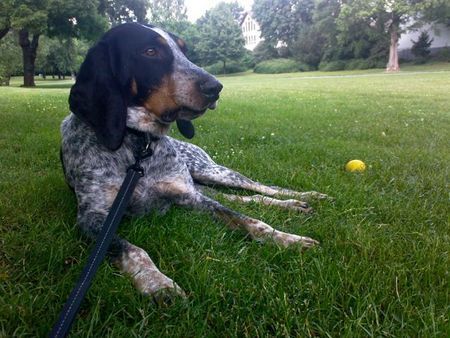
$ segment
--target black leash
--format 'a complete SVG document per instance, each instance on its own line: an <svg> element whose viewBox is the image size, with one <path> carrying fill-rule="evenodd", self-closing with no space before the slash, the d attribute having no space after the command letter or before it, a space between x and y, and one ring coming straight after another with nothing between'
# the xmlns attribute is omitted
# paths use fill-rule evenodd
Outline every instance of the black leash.
<svg viewBox="0 0 450 338"><path fill-rule="evenodd" d="M136 160L135 164L128 168L126 176L109 212L109 213L102 226L102 230L97 237L95 246L92 250L83 271L64 306L55 325L50 333L49 337L53 338L66 337L69 331L77 313L95 275L106 254L112 240L125 211L134 190L140 178L144 176L144 170L141 165L142 161L152 156L153 152L150 146L156 139L147 134L136 132L145 135L146 140L145 145L136 157L135 155Z"/></svg>

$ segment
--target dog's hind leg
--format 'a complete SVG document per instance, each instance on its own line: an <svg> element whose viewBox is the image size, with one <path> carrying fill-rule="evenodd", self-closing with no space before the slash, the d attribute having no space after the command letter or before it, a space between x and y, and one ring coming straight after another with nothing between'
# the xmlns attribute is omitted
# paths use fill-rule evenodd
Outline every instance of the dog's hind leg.
<svg viewBox="0 0 450 338"><path fill-rule="evenodd" d="M204 195L198 190L175 181L164 185L165 194L171 194L174 201L179 205L188 206L193 208L210 212L225 222L231 229L240 229L245 231L254 239L261 242L272 241L280 245L285 247L293 245L300 245L302 248L307 249L319 243L311 238L283 232L275 229L269 225L259 220L248 217L232 210L222 205L218 202Z"/></svg>
<svg viewBox="0 0 450 338"><path fill-rule="evenodd" d="M241 174L226 167L216 164L204 150L197 146L190 143L180 141L171 138L171 141L186 164L192 177L196 183L207 185L219 185L228 187L253 191L267 196L276 197L280 197L295 198L307 200L314 199L325 199L330 198L326 195L315 191L303 192L299 192L288 189L275 186L268 186L252 180Z"/></svg>
<svg viewBox="0 0 450 338"><path fill-rule="evenodd" d="M286 209L297 211L303 213L311 213L313 209L309 207L307 203L297 200L293 199L283 200L275 199L275 198L262 195L242 196L230 194L220 194L225 199L231 201L235 201L245 203L250 203L254 202L269 206L276 206L281 208Z"/></svg>
<svg viewBox="0 0 450 338"><path fill-rule="evenodd" d="M201 184L210 185L220 185L228 187L249 190L268 196L275 197L297 198L301 200L322 199L330 198L326 195L315 191L301 192L275 186L268 186L252 180L241 174L226 167L212 163L208 163L208 166L203 167L203 170L190 170L192 176L195 181Z"/></svg>
<svg viewBox="0 0 450 338"><path fill-rule="evenodd" d="M211 187L204 185L196 184L195 187L200 191L204 193L208 196L212 196L216 197L219 196L229 201L232 201L244 203L258 203L269 206L276 206L285 209L292 210L303 213L311 213L313 208L310 208L306 202L299 201L294 199L283 200L275 199L275 198L262 195L242 196L238 195L222 193L216 190Z"/></svg>
<svg viewBox="0 0 450 338"><path fill-rule="evenodd" d="M287 247L293 245L300 245L302 248L307 249L319 243L311 238L283 232L275 229L269 225L259 220L248 217L225 207L218 202L201 195L192 200L191 206L192 206L198 209L207 210L211 212L216 216L221 219L232 229L240 229L244 230L255 240L264 242L268 241L272 241L282 246Z"/></svg>

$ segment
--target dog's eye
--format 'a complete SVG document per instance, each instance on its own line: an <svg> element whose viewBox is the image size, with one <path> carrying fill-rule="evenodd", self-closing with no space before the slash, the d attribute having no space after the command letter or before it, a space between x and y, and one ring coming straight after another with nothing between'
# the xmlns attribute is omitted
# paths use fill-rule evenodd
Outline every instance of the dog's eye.
<svg viewBox="0 0 450 338"><path fill-rule="evenodd" d="M147 56L152 57L157 55L157 52L155 48L149 48L143 53Z"/></svg>

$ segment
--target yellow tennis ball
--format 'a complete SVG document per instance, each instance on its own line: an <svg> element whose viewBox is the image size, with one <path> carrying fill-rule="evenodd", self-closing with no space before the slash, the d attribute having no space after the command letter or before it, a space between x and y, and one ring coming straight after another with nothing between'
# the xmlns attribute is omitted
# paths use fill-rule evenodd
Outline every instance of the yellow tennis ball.
<svg viewBox="0 0 450 338"><path fill-rule="evenodd" d="M351 172L361 172L365 171L366 167L366 166L364 162L360 160L350 160L345 166L345 170Z"/></svg>

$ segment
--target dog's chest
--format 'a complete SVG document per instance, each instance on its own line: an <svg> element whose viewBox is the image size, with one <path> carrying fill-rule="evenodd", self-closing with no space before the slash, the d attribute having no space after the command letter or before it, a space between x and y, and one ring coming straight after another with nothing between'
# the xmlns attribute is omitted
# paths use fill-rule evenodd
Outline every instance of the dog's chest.
<svg viewBox="0 0 450 338"><path fill-rule="evenodd" d="M140 178L132 197L129 207L130 213L135 214L143 214L155 209L161 212L166 211L179 194L182 194L184 190L193 188L193 182L186 165L170 142L164 139L151 146L154 150L153 155L141 163L144 170L144 176Z"/></svg>

